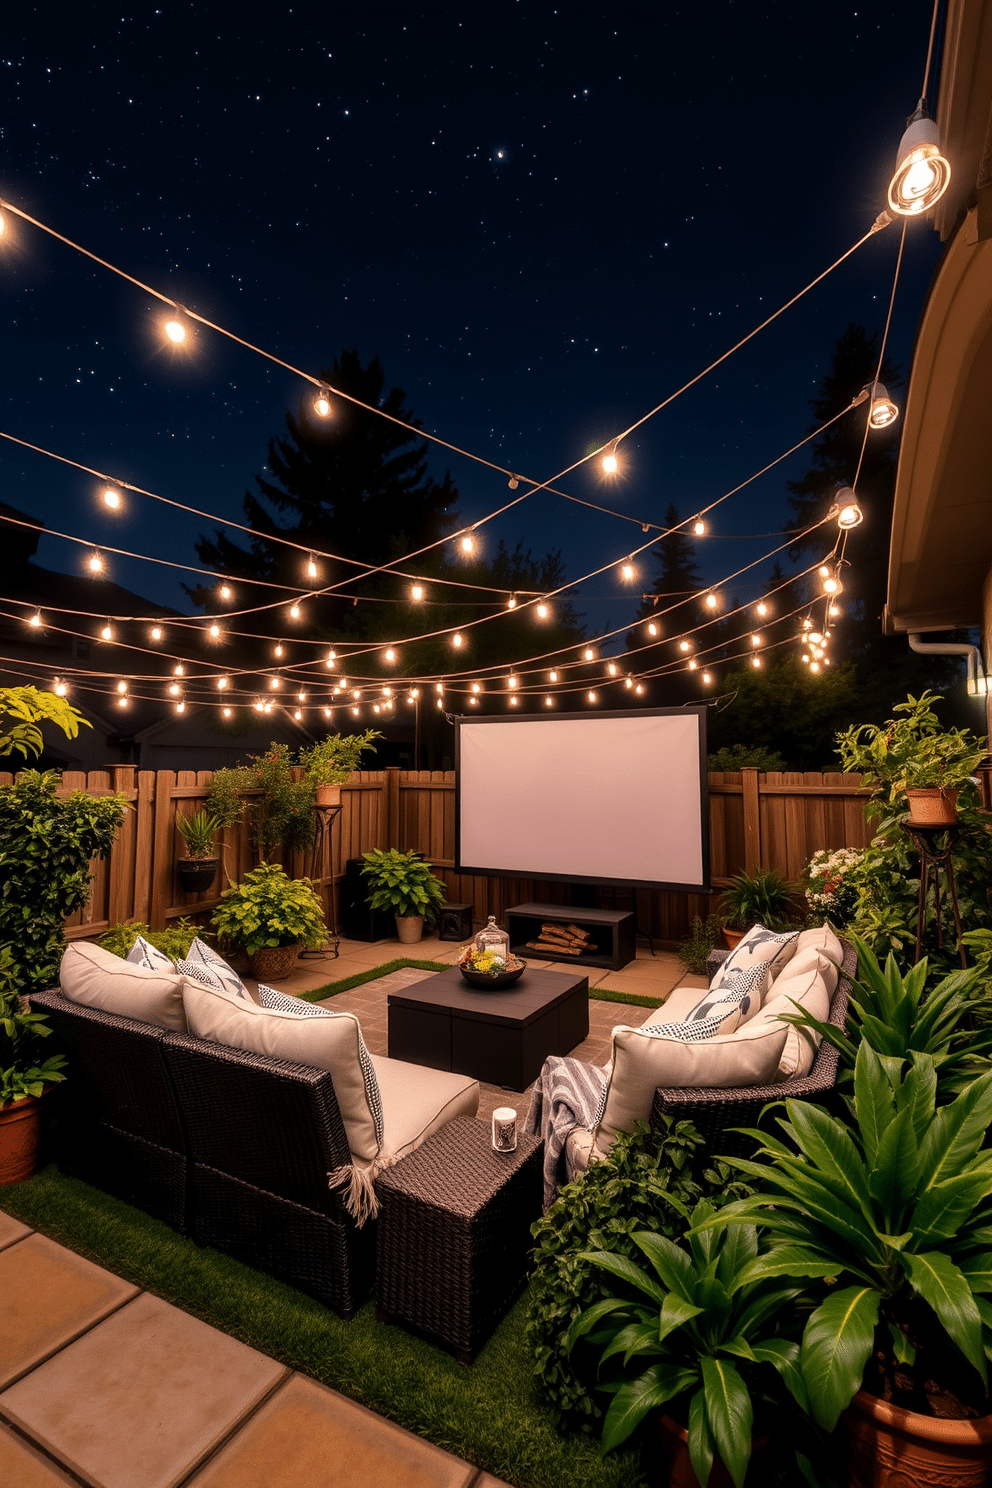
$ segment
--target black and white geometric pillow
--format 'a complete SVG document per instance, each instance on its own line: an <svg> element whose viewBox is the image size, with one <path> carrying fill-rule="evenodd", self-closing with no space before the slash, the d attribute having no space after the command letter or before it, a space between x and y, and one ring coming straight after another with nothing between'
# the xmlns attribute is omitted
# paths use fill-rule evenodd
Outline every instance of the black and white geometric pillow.
<svg viewBox="0 0 992 1488"><path fill-rule="evenodd" d="M732 969L725 973L711 986L684 1020L687 1025L716 1023L718 1032L731 1033L757 1011L762 996L771 983L768 963L760 962L745 970Z"/></svg>
<svg viewBox="0 0 992 1488"><path fill-rule="evenodd" d="M358 1054L365 1090L366 1100L373 1123L378 1147L382 1146L384 1138L384 1125L381 1098L376 1073L359 1026L358 1031ZM277 1010L306 1018L352 1016L334 1011L282 993L260 982L258 988L260 1005L265 1009Z"/></svg>
<svg viewBox="0 0 992 1488"><path fill-rule="evenodd" d="M746 970L755 965L763 963L768 965L773 980L792 957L800 931L777 933L759 924L752 927L729 955L718 973L718 977L732 970Z"/></svg>
<svg viewBox="0 0 992 1488"><path fill-rule="evenodd" d="M241 997L247 997L247 990L237 973L227 964L219 954L197 936L190 945L184 965L198 964L212 972L218 980L220 989Z"/></svg>
<svg viewBox="0 0 992 1488"><path fill-rule="evenodd" d="M230 993L230 989L212 969L199 961L191 960L180 960L175 963L175 970L190 979L215 990Z"/></svg>
<svg viewBox="0 0 992 1488"><path fill-rule="evenodd" d="M125 958L130 963L151 970L172 971L174 967L172 960L163 952L139 935Z"/></svg>

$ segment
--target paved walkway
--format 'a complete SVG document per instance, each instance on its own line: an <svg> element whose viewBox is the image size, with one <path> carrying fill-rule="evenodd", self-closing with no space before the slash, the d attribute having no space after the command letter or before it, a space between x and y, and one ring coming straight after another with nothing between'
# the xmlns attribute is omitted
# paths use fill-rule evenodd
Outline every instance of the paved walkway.
<svg viewBox="0 0 992 1488"><path fill-rule="evenodd" d="M125 1281L30 1229L0 1209L0 1488L274 1488L366 1488L383 1483L392 1488L507 1488L499 1480ZM415 947L342 941L339 958L301 962L279 988L298 994L400 957L454 962L461 947L429 938ZM663 999L680 980L705 985L705 978L685 978L673 954L643 952L621 973L591 969L590 982ZM372 1053L387 1053L386 1000L389 988L430 974L408 968L338 995L332 1005L357 1012ZM610 1031L616 1022L643 1020L646 1010L590 1001L590 1037L572 1053L595 1064L609 1058ZM480 1119L507 1100L506 1090L485 1086ZM512 1092L525 1110L527 1092Z"/></svg>

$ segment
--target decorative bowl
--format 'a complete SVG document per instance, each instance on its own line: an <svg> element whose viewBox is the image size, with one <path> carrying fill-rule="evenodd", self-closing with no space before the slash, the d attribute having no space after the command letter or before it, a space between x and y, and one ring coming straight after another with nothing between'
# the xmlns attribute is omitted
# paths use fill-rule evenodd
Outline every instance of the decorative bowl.
<svg viewBox="0 0 992 1488"><path fill-rule="evenodd" d="M468 984L477 990L488 991L502 990L517 981L526 969L527 963L514 957L513 962L497 975L472 970L463 966L458 966L461 974Z"/></svg>

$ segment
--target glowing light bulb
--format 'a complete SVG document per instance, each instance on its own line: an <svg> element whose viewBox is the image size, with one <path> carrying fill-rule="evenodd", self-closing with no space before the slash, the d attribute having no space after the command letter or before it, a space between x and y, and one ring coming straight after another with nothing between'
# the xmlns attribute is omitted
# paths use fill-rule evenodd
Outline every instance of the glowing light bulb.
<svg viewBox="0 0 992 1488"><path fill-rule="evenodd" d="M181 688L176 682L169 685L168 691L171 696L179 696L181 692Z"/></svg>
<svg viewBox="0 0 992 1488"><path fill-rule="evenodd" d="M164 331L167 338L173 343L178 345L185 340L186 333L184 325L178 319L171 319L164 324Z"/></svg>
<svg viewBox="0 0 992 1488"><path fill-rule="evenodd" d="M182 663L178 663L173 670L173 674L178 677L184 675L184 668Z"/></svg>
<svg viewBox="0 0 992 1488"><path fill-rule="evenodd" d="M317 578L317 568L313 554L311 553L308 560L306 572L308 578L313 579Z"/></svg>
<svg viewBox="0 0 992 1488"><path fill-rule="evenodd" d="M635 694L639 696L643 694L645 689L642 684L637 684L635 690Z"/></svg>
<svg viewBox="0 0 992 1488"><path fill-rule="evenodd" d="M129 699L123 695L117 698L117 706L123 709L128 707Z"/></svg>
<svg viewBox="0 0 992 1488"><path fill-rule="evenodd" d="M841 612L840 607L834 603L831 603L828 608L828 614L831 618L835 618L839 616Z"/></svg>
<svg viewBox="0 0 992 1488"><path fill-rule="evenodd" d="M117 690L119 694L126 694L128 689L128 682L122 680L117 683Z"/></svg>
<svg viewBox="0 0 992 1488"><path fill-rule="evenodd" d="M221 600L228 601L232 598L232 591L229 585L225 583L218 588L218 595Z"/></svg>
<svg viewBox="0 0 992 1488"><path fill-rule="evenodd" d="M754 668L759 669L762 665L762 658L755 654L751 659L751 663Z"/></svg>
<svg viewBox="0 0 992 1488"><path fill-rule="evenodd" d="M829 565L825 564L821 564L818 569L818 574L821 579L828 577L831 572Z"/></svg>
<svg viewBox="0 0 992 1488"><path fill-rule="evenodd" d="M290 608L289 613L290 618L297 621L300 617L300 607L298 603L294 603Z"/></svg>
<svg viewBox="0 0 992 1488"><path fill-rule="evenodd" d="M163 635L162 628L159 626L152 626L150 633L150 639L156 642L161 640Z"/></svg>
<svg viewBox="0 0 992 1488"><path fill-rule="evenodd" d="M842 592L842 585L840 579L835 573L823 580L823 589L826 594L833 595Z"/></svg>
<svg viewBox="0 0 992 1488"><path fill-rule="evenodd" d="M221 634L220 627L216 623L212 623L209 628L208 634L214 639L218 639Z"/></svg>
<svg viewBox="0 0 992 1488"><path fill-rule="evenodd" d="M625 680L625 687L628 689L632 689L634 685L632 676L628 675Z"/></svg>
<svg viewBox="0 0 992 1488"><path fill-rule="evenodd" d="M888 427L898 419L899 409L890 397L884 385L876 381L871 388L871 401L869 413L869 425L873 428L881 428Z"/></svg>
<svg viewBox="0 0 992 1488"><path fill-rule="evenodd" d="M113 629L109 621L108 621L102 629L100 633L103 640L108 641L113 638Z"/></svg>
<svg viewBox="0 0 992 1488"><path fill-rule="evenodd" d="M229 686L229 678L226 676L222 676L217 679L216 685L219 690L226 690Z"/></svg>
<svg viewBox="0 0 992 1488"><path fill-rule="evenodd" d="M439 694L443 694L444 690L444 684L438 681L435 685L435 691Z"/></svg>
<svg viewBox="0 0 992 1488"><path fill-rule="evenodd" d="M468 699L471 706L477 706L477 701L478 701L476 697L473 696Z"/></svg>
<svg viewBox="0 0 992 1488"><path fill-rule="evenodd" d="M691 644L688 640L684 639L680 643L680 650L684 653L690 652Z"/></svg>
<svg viewBox="0 0 992 1488"><path fill-rule="evenodd" d="M550 613L549 606L544 602L542 602L537 605L536 611L539 618L546 619Z"/></svg>
<svg viewBox="0 0 992 1488"><path fill-rule="evenodd" d="M549 673L549 681L552 683L557 683L559 679L559 674L556 669L552 669Z"/></svg>
<svg viewBox="0 0 992 1488"><path fill-rule="evenodd" d="M549 707L553 706L553 698L549 695L544 698L545 706Z"/></svg>
<svg viewBox="0 0 992 1488"><path fill-rule="evenodd" d="M352 706L351 711L352 715L356 717L360 715L360 710L358 706Z"/></svg>
<svg viewBox="0 0 992 1488"><path fill-rule="evenodd" d="M40 611L36 611L29 619L28 624L33 628L40 628L42 625L42 619Z"/></svg>
<svg viewBox="0 0 992 1488"><path fill-rule="evenodd" d="M325 705L322 707L322 711L325 718L331 719L333 715L333 711L331 707Z"/></svg>
<svg viewBox="0 0 992 1488"><path fill-rule="evenodd" d="M261 699L256 698L253 704L254 711L264 712L265 704Z"/></svg>
<svg viewBox="0 0 992 1488"><path fill-rule="evenodd" d="M265 702L263 709L263 712L267 714L271 713L273 710L273 704L269 702Z"/></svg>
<svg viewBox="0 0 992 1488"><path fill-rule="evenodd" d="M269 684L271 690L278 690L281 686L281 679L277 676L271 676Z"/></svg>
<svg viewBox="0 0 992 1488"><path fill-rule="evenodd" d="M473 553L475 549L475 543L472 535L466 534L461 538L460 545L462 551L467 554Z"/></svg>
<svg viewBox="0 0 992 1488"><path fill-rule="evenodd" d="M587 694L587 698L590 703L595 703L597 700L597 694L594 690L590 690Z"/></svg>
<svg viewBox="0 0 992 1488"><path fill-rule="evenodd" d="M808 631L812 629L813 622L807 617L803 619L802 623L802 627L804 631Z"/></svg>
<svg viewBox="0 0 992 1488"><path fill-rule="evenodd" d="M119 508L121 500L120 493L114 489L110 487L104 489L103 494L103 500L106 506L111 509L115 509Z"/></svg>
<svg viewBox="0 0 992 1488"><path fill-rule="evenodd" d="M809 665L810 672L817 673L820 669L819 662L815 660L812 660Z"/></svg>
<svg viewBox="0 0 992 1488"><path fill-rule="evenodd" d="M929 118L922 100L910 120L898 147L896 169L888 188L888 204L891 210L902 216L917 216L929 211L947 190L951 176L951 166L941 152L936 124Z"/></svg>
<svg viewBox="0 0 992 1488"><path fill-rule="evenodd" d="M298 707L294 712L293 717L298 721L302 719L302 712ZM376 710L378 713L378 708Z"/></svg>
<svg viewBox="0 0 992 1488"><path fill-rule="evenodd" d="M383 696L389 699L392 695L392 688L387 685L383 687L382 692Z"/></svg>
<svg viewBox="0 0 992 1488"><path fill-rule="evenodd" d="M693 671L697 670L698 664L694 658L688 662L688 670Z"/></svg>
<svg viewBox="0 0 992 1488"><path fill-rule="evenodd" d="M801 660L804 664L808 664L810 661L810 655L804 652L801 656Z"/></svg>
<svg viewBox="0 0 992 1488"><path fill-rule="evenodd" d="M388 663L393 663L396 659L396 653L393 647L388 647L384 654L385 661Z"/></svg>
<svg viewBox="0 0 992 1488"><path fill-rule="evenodd" d="M655 637L659 635L659 629L655 621L649 621L646 627L647 632L650 636Z"/></svg>
<svg viewBox="0 0 992 1488"><path fill-rule="evenodd" d="M517 608L517 599L515 594L511 594L507 601L507 608L511 610Z"/></svg>
<svg viewBox="0 0 992 1488"><path fill-rule="evenodd" d="M333 649L328 652L325 663L328 668L332 668L336 661L336 653Z"/></svg>
<svg viewBox="0 0 992 1488"><path fill-rule="evenodd" d="M99 573L103 571L104 565L101 555L95 550L89 558L87 564L90 571L94 573Z"/></svg>
<svg viewBox="0 0 992 1488"><path fill-rule="evenodd" d="M763 618L769 614L769 605L764 601L760 601L756 607L757 614Z"/></svg>
<svg viewBox="0 0 992 1488"><path fill-rule="evenodd" d="M631 581L635 576L635 570L632 561L628 560L621 565L621 577L626 581Z"/></svg>
<svg viewBox="0 0 992 1488"><path fill-rule="evenodd" d="M604 454L601 462L603 471L607 474L615 474L618 470L618 465L617 448L619 441L615 439L608 447Z"/></svg>
<svg viewBox="0 0 992 1488"><path fill-rule="evenodd" d="M701 536L705 534L706 530L706 523L701 519L697 519L694 524L693 531L696 536Z"/></svg>
<svg viewBox="0 0 992 1488"><path fill-rule="evenodd" d="M752 646L759 646L761 643L763 638L760 633L752 633L750 640Z"/></svg>
<svg viewBox="0 0 992 1488"><path fill-rule="evenodd" d="M69 689L66 683L60 679L56 679L53 688L53 690L57 696L63 697L67 695Z"/></svg>
<svg viewBox="0 0 992 1488"><path fill-rule="evenodd" d="M303 702L306 700L307 694L305 690L298 691L297 697L298 701Z"/></svg>
<svg viewBox="0 0 992 1488"><path fill-rule="evenodd" d="M706 597L705 603L707 608L712 610L716 608L718 603L716 594L710 592Z"/></svg>
<svg viewBox="0 0 992 1488"><path fill-rule="evenodd" d="M415 700L419 697L420 693L420 689L416 687L410 689L410 697Z"/></svg>
<svg viewBox="0 0 992 1488"><path fill-rule="evenodd" d="M518 680L515 675L511 674L508 678L507 684L509 689L513 690L517 688L518 684Z"/></svg>
<svg viewBox="0 0 992 1488"><path fill-rule="evenodd" d="M325 391L321 390L318 394L313 403L314 412L321 418L326 418L331 413L331 403Z"/></svg>
<svg viewBox="0 0 992 1488"><path fill-rule="evenodd" d="M593 661L595 654L592 648L586 647L583 653L583 656L586 661Z"/></svg>
<svg viewBox="0 0 992 1488"><path fill-rule="evenodd" d="M284 653L284 649L281 644L277 644L274 649L274 653L273 653L276 658L282 658Z"/></svg>
<svg viewBox="0 0 992 1488"><path fill-rule="evenodd" d="M712 677L709 671L704 671L702 674L702 681L705 685L709 685L712 681Z"/></svg>
<svg viewBox="0 0 992 1488"><path fill-rule="evenodd" d="M181 700L176 703L175 708L175 712L178 714L183 714L185 711L185 702Z"/></svg>
<svg viewBox="0 0 992 1488"><path fill-rule="evenodd" d="M823 637L821 633L817 631L810 631L807 637L808 642L818 646L822 641Z"/></svg>
<svg viewBox="0 0 992 1488"><path fill-rule="evenodd" d="M410 596L413 601L422 601L424 597L424 586L419 582L412 585L410 591Z"/></svg>
<svg viewBox="0 0 992 1488"><path fill-rule="evenodd" d="M455 633L452 637L452 645L457 649L461 648L463 644L463 636L459 633Z"/></svg>
<svg viewBox="0 0 992 1488"><path fill-rule="evenodd" d="M514 707L518 705L518 700L516 696L511 695L509 699L509 705Z"/></svg>
<svg viewBox="0 0 992 1488"><path fill-rule="evenodd" d="M229 719L232 715L232 709L228 706L224 706L221 711L222 711L222 716Z"/></svg>
<svg viewBox="0 0 992 1488"><path fill-rule="evenodd" d="M477 694L481 693L481 688L480 684L476 682L472 684L472 688L471 689L473 694Z"/></svg>

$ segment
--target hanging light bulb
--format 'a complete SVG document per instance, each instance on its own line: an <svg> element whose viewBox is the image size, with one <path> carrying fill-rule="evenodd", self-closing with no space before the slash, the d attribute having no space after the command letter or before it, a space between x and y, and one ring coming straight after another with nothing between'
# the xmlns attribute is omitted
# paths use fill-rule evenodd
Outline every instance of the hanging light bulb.
<svg viewBox="0 0 992 1488"><path fill-rule="evenodd" d="M587 700L591 703L597 702L597 694L594 690L590 690L587 694Z"/></svg>
<svg viewBox="0 0 992 1488"><path fill-rule="evenodd" d="M509 705L515 708L518 704L518 698L514 695L509 696Z"/></svg>
<svg viewBox="0 0 992 1488"><path fill-rule="evenodd" d="M230 706L225 706L221 709L223 718L230 718L232 715L232 710Z"/></svg>
<svg viewBox="0 0 992 1488"><path fill-rule="evenodd" d="M468 699L471 706L477 706L477 698L473 696Z"/></svg>
<svg viewBox="0 0 992 1488"><path fill-rule="evenodd" d="M278 659L283 657L284 653L284 649L281 642L274 647L273 655Z"/></svg>
<svg viewBox="0 0 992 1488"><path fill-rule="evenodd" d="M516 689L518 685L518 680L516 676L512 674L510 674L507 680L508 689L512 690Z"/></svg>
<svg viewBox="0 0 992 1488"><path fill-rule="evenodd" d="M314 554L310 552L307 565L306 571L308 579L316 579L318 574Z"/></svg>
<svg viewBox="0 0 992 1488"><path fill-rule="evenodd" d="M694 658L689 660L687 669L691 671L697 670L698 664Z"/></svg>
<svg viewBox="0 0 992 1488"><path fill-rule="evenodd" d="M269 684L270 690L278 690L281 686L281 679L275 675L270 678Z"/></svg>
<svg viewBox="0 0 992 1488"><path fill-rule="evenodd" d="M819 672L820 668L819 662L816 660L812 660L809 664L809 668L811 672L815 673Z"/></svg>
<svg viewBox="0 0 992 1488"><path fill-rule="evenodd" d="M611 661L607 666L607 672L609 676L617 676L617 665Z"/></svg>
<svg viewBox="0 0 992 1488"><path fill-rule="evenodd" d="M839 616L841 612L840 608L836 603L831 603L828 608L828 614L831 618L835 618Z"/></svg>
<svg viewBox="0 0 992 1488"><path fill-rule="evenodd" d="M801 655L801 660L804 664L808 664L810 661L810 657L808 653L804 652Z"/></svg>
<svg viewBox="0 0 992 1488"><path fill-rule="evenodd" d="M185 340L186 333L185 328L182 322L176 318L172 318L165 322L163 327L166 337L173 343L177 345L181 343Z"/></svg>
<svg viewBox="0 0 992 1488"><path fill-rule="evenodd" d="M299 604L294 602L294 603L289 610L289 617L294 620L299 620L301 612Z"/></svg>
<svg viewBox="0 0 992 1488"><path fill-rule="evenodd" d="M358 706L352 706L351 710L352 716L358 717L360 713L360 710Z"/></svg>
<svg viewBox="0 0 992 1488"><path fill-rule="evenodd" d="M112 639L114 634L112 626L109 619L108 620L100 632L102 640L107 641Z"/></svg>
<svg viewBox="0 0 992 1488"><path fill-rule="evenodd" d="M586 661L591 661L595 659L595 655L594 651L591 647L587 647L583 652L583 656Z"/></svg>
<svg viewBox="0 0 992 1488"><path fill-rule="evenodd" d="M694 521L693 531L696 536L703 536L706 532L706 524L701 518L697 518L695 522Z"/></svg>
<svg viewBox="0 0 992 1488"><path fill-rule="evenodd" d="M325 418L331 414L331 403L326 389L321 386L313 403L314 412L320 417Z"/></svg>
<svg viewBox="0 0 992 1488"><path fill-rule="evenodd" d="M553 699L550 695L546 695L544 700L545 706L549 707L553 706Z"/></svg>
<svg viewBox="0 0 992 1488"><path fill-rule="evenodd" d="M550 612L549 607L546 602L541 601L537 606L536 610L538 617L542 619L546 619Z"/></svg>
<svg viewBox="0 0 992 1488"><path fill-rule="evenodd" d="M411 586L410 593L411 600L418 602L423 600L424 596L424 586L418 581Z"/></svg>
<svg viewBox="0 0 992 1488"><path fill-rule="evenodd" d="M182 663L177 663L173 670L173 675L179 677L184 675L184 668Z"/></svg>
<svg viewBox="0 0 992 1488"><path fill-rule="evenodd" d="M519 483L519 476L512 473L508 481L508 485L509 489L514 490L518 489Z"/></svg>
<svg viewBox="0 0 992 1488"><path fill-rule="evenodd" d="M644 694L645 689L642 684L637 684L635 690L635 694L639 696Z"/></svg>
<svg viewBox="0 0 992 1488"><path fill-rule="evenodd" d="M900 141L896 157L896 168L888 189L888 205L893 212L906 217L920 215L929 211L947 190L951 176L951 165L941 153L937 126L929 116L924 103L921 99Z"/></svg>
<svg viewBox="0 0 992 1488"><path fill-rule="evenodd" d="M87 565L90 571L94 573L99 573L103 571L104 565L101 555L95 550L88 559Z"/></svg>
<svg viewBox="0 0 992 1488"><path fill-rule="evenodd" d="M300 690L297 694L298 701L303 702L307 699L307 694L305 690Z"/></svg>
<svg viewBox="0 0 992 1488"><path fill-rule="evenodd" d="M444 690L444 684L441 682L436 682L435 685L435 691L439 694L443 694Z"/></svg>
<svg viewBox="0 0 992 1488"><path fill-rule="evenodd" d="M263 711L266 715L273 711L273 704L270 702L266 702L263 707Z"/></svg>
<svg viewBox="0 0 992 1488"><path fill-rule="evenodd" d="M479 694L482 690L480 684L476 681L472 686L471 690L473 694Z"/></svg>
<svg viewBox="0 0 992 1488"><path fill-rule="evenodd" d="M322 707L322 711L325 718L329 720L333 717L333 711L331 707L325 705Z"/></svg>
<svg viewBox="0 0 992 1488"><path fill-rule="evenodd" d="M617 451L619 439L615 439L607 446L602 458L601 464L604 472L611 475L618 471L619 465Z"/></svg>
<svg viewBox="0 0 992 1488"><path fill-rule="evenodd" d="M392 697L392 688L387 685L382 688L382 693L384 697L388 698Z"/></svg>
<svg viewBox="0 0 992 1488"><path fill-rule="evenodd" d="M222 691L227 689L229 686L229 678L226 676L222 676L217 679L216 685L218 689Z"/></svg>
<svg viewBox="0 0 992 1488"><path fill-rule="evenodd" d="M631 560L627 559L621 566L620 571L622 580L631 581L635 578L635 571L634 566Z"/></svg>
<svg viewBox="0 0 992 1488"><path fill-rule="evenodd" d="M162 627L156 625L151 628L150 633L150 640L157 642L161 640L163 635Z"/></svg>
<svg viewBox="0 0 992 1488"><path fill-rule="evenodd" d="M226 582L220 585L218 592L218 597L223 601L229 601L232 597L232 591L230 587Z"/></svg>
<svg viewBox="0 0 992 1488"><path fill-rule="evenodd" d="M117 706L122 709L126 709L129 705L129 700L126 695L122 695L117 698Z"/></svg>
<svg viewBox="0 0 992 1488"><path fill-rule="evenodd" d="M557 669L552 669L549 673L549 681L552 683L557 683L559 678L559 674Z"/></svg>
<svg viewBox="0 0 992 1488"><path fill-rule="evenodd" d="M762 659L758 654L751 657L751 663L754 668L760 669L762 665Z"/></svg>
<svg viewBox="0 0 992 1488"><path fill-rule="evenodd" d="M712 681L712 676L709 671L704 671L702 674L702 681L705 685L709 685Z"/></svg>
<svg viewBox="0 0 992 1488"><path fill-rule="evenodd" d="M718 601L715 593L711 592L706 596L705 603L707 608L714 610L717 608Z"/></svg>
<svg viewBox="0 0 992 1488"><path fill-rule="evenodd" d="M126 680L122 680L117 682L117 692L120 694L126 694L128 689L128 684Z"/></svg>
<svg viewBox="0 0 992 1488"><path fill-rule="evenodd" d="M176 697L181 694L181 688L178 683L173 682L168 688L169 695Z"/></svg>
<svg viewBox="0 0 992 1488"><path fill-rule="evenodd" d="M103 500L105 505L109 508L115 510L119 508L121 501L120 493L115 489L111 487L106 487L103 492Z"/></svg>
<svg viewBox="0 0 992 1488"><path fill-rule="evenodd" d="M396 653L394 648L390 646L385 649L384 658L387 663L392 663L396 661Z"/></svg>
<svg viewBox="0 0 992 1488"><path fill-rule="evenodd" d="M657 637L659 633L659 628L655 621L648 621L646 628L648 634L653 637Z"/></svg>
<svg viewBox="0 0 992 1488"><path fill-rule="evenodd" d="M436 700L436 706L439 710L444 708L444 704L443 699L439 697Z"/></svg>
<svg viewBox="0 0 992 1488"><path fill-rule="evenodd" d="M880 381L875 381L870 388L871 401L868 418L869 426L876 429L888 427L896 421L899 415L899 410L888 394L886 387Z"/></svg>
<svg viewBox="0 0 992 1488"><path fill-rule="evenodd" d="M294 719L298 721L302 719L302 711L298 708L293 712ZM375 710L378 712L378 708Z"/></svg>
<svg viewBox="0 0 992 1488"><path fill-rule="evenodd" d="M219 625L215 623L212 623L209 628L208 632L211 638L216 639L220 637L221 633Z"/></svg>
<svg viewBox="0 0 992 1488"><path fill-rule="evenodd" d="M183 714L185 711L185 703L182 699L176 703L175 708L175 712L178 714Z"/></svg>
<svg viewBox="0 0 992 1488"><path fill-rule="evenodd" d="M823 580L823 589L826 594L833 595L841 593L843 588L838 567Z"/></svg>
<svg viewBox="0 0 992 1488"><path fill-rule="evenodd" d="M813 622L808 616L802 620L802 627L804 631L810 631L813 627Z"/></svg>
<svg viewBox="0 0 992 1488"><path fill-rule="evenodd" d="M463 644L463 636L459 633L455 633L452 637L452 644L456 649L460 649Z"/></svg>
<svg viewBox="0 0 992 1488"><path fill-rule="evenodd" d="M57 696L64 697L69 693L68 685L60 678L56 678L53 684L53 691Z"/></svg>
<svg viewBox="0 0 992 1488"><path fill-rule="evenodd" d="M822 642L823 638L822 634L817 631L810 631L806 638L808 642L813 645L818 645Z"/></svg>
<svg viewBox="0 0 992 1488"><path fill-rule="evenodd" d="M507 600L507 608L511 610L517 608L517 598L515 594L511 594Z"/></svg>
<svg viewBox="0 0 992 1488"><path fill-rule="evenodd" d="M35 610L37 611L29 618L28 623L31 628L40 628L42 625L42 618L39 610Z"/></svg>
<svg viewBox="0 0 992 1488"><path fill-rule="evenodd" d="M259 698L256 698L253 703L254 710L258 712L263 712L265 708L265 702Z"/></svg>
<svg viewBox="0 0 992 1488"><path fill-rule="evenodd" d="M691 642L687 639L682 639L679 644L679 649L684 653L688 653L691 649Z"/></svg>
<svg viewBox="0 0 992 1488"><path fill-rule="evenodd" d="M475 549L475 542L471 534L465 534L460 541L461 550L466 554L472 554Z"/></svg>
<svg viewBox="0 0 992 1488"><path fill-rule="evenodd" d="M332 668L336 661L336 653L332 648L328 653L325 664L328 668Z"/></svg>
<svg viewBox="0 0 992 1488"><path fill-rule="evenodd" d="M760 601L756 607L756 613L763 618L767 616L769 612L769 605L764 601Z"/></svg>
<svg viewBox="0 0 992 1488"><path fill-rule="evenodd" d="M628 674L625 680L625 687L628 689L632 689L634 685L633 678Z"/></svg>
<svg viewBox="0 0 992 1488"><path fill-rule="evenodd" d="M752 633L750 640L752 646L756 647L760 645L763 638L761 633Z"/></svg>

